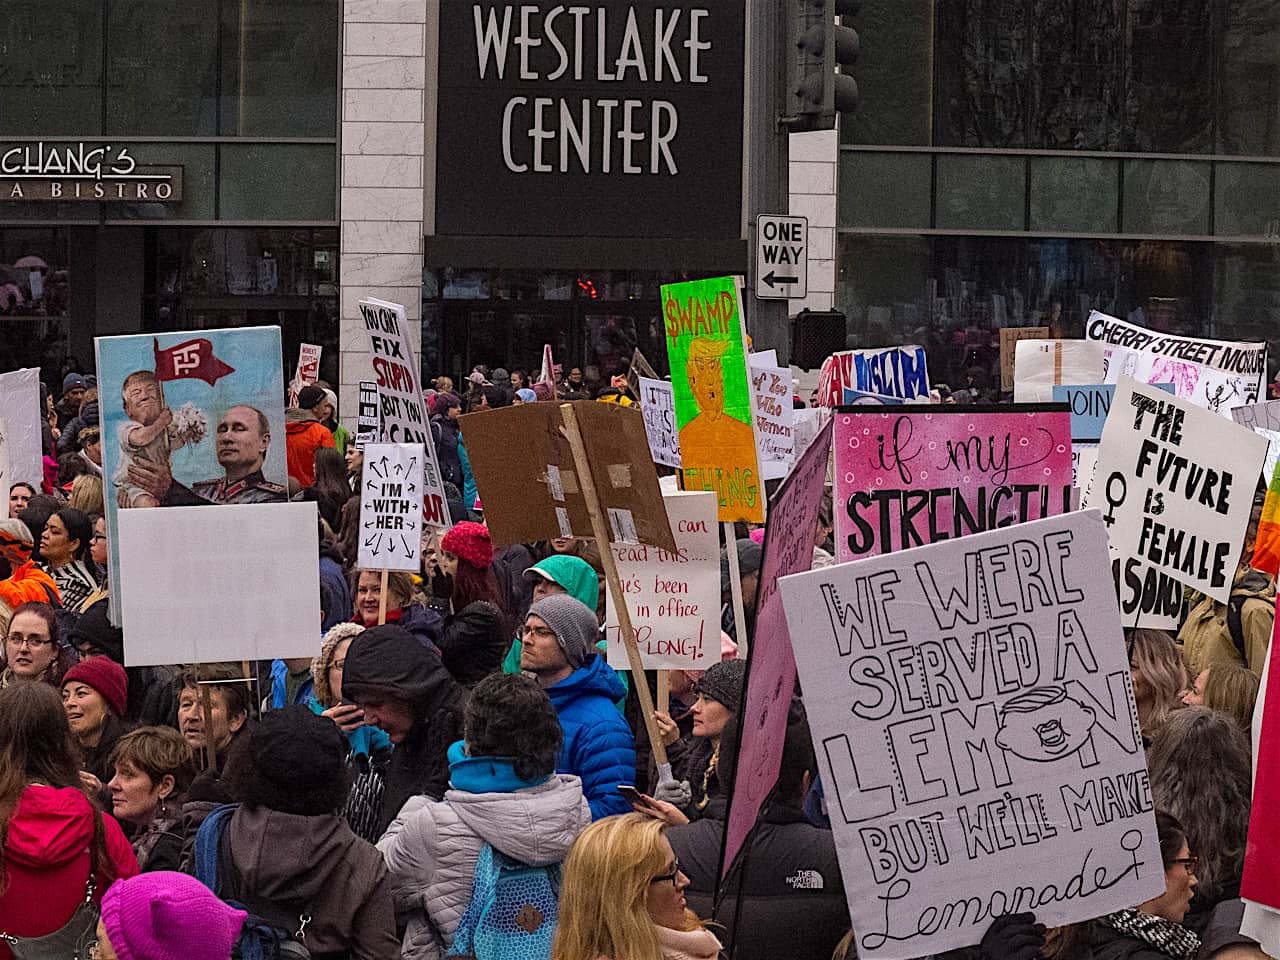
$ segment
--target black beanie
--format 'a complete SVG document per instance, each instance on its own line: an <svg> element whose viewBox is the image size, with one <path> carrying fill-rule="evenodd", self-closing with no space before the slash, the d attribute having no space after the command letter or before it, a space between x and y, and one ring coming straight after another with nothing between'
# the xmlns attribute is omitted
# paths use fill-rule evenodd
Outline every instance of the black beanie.
<svg viewBox="0 0 1280 960"><path fill-rule="evenodd" d="M730 711L736 714L740 705L746 664L745 660L735 659L722 661L714 664L696 681L695 689L697 693L720 703Z"/></svg>
<svg viewBox="0 0 1280 960"><path fill-rule="evenodd" d="M346 775L347 742L344 735L332 721L313 713L308 707L297 705L268 711L249 730L248 754L255 778L298 797L317 792L322 793L334 785L343 783Z"/></svg>
<svg viewBox="0 0 1280 960"><path fill-rule="evenodd" d="M69 630L68 642L77 648L87 647L90 654L107 656L119 663L123 663L123 639L122 630L111 625L108 616L108 603L105 598L92 604Z"/></svg>
<svg viewBox="0 0 1280 960"><path fill-rule="evenodd" d="M427 646L402 627L391 624L370 627L352 640L345 659L342 685L345 698L359 702L362 698L391 695L408 702L419 716L424 715L429 707L453 682L435 648Z"/></svg>

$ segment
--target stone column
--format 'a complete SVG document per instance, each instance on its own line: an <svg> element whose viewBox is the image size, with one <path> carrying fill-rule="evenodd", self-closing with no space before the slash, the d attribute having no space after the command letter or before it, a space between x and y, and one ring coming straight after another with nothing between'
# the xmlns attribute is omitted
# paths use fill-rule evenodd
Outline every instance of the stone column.
<svg viewBox="0 0 1280 960"><path fill-rule="evenodd" d="M789 149L790 214L797 216L807 216L809 224L808 279L807 298L789 301L789 313L793 316L805 307L815 311L832 309L834 301L836 266L837 185L839 151L838 130L791 134Z"/></svg>
<svg viewBox="0 0 1280 960"><path fill-rule="evenodd" d="M426 4L421 0L344 0L342 69L340 295L340 417L354 429L360 379L374 379L368 349L357 305L359 298L374 297L405 304L415 351L420 349L423 229L424 219L423 160L425 138L424 95L426 69Z"/></svg>

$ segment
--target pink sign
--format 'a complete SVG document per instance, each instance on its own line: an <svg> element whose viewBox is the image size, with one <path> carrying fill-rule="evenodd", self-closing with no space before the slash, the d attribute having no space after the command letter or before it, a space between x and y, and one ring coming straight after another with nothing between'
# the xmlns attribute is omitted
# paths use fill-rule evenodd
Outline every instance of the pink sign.
<svg viewBox="0 0 1280 960"><path fill-rule="evenodd" d="M1247 900L1280 910L1280 881L1274 869L1275 859L1280 848L1280 814L1272 804L1255 801L1251 811L1245 853L1241 895ZM1263 712L1255 755L1256 766L1253 793L1254 798L1271 797L1280 789L1280 756L1276 750L1280 740L1280 656L1274 656L1274 645L1280 637L1280 619L1273 626L1273 655L1268 659L1269 666L1265 687L1266 694L1262 702Z"/></svg>
<svg viewBox="0 0 1280 960"><path fill-rule="evenodd" d="M727 822L722 874L726 874L757 818L764 801L775 785L779 771L789 706L795 686L796 667L778 583L780 577L808 571L812 563L816 527L825 481L832 434L830 421L819 432L768 505L763 561L759 579L756 621L750 649L738 759Z"/></svg>
<svg viewBox="0 0 1280 960"><path fill-rule="evenodd" d="M1072 511L1072 451L1068 407L1064 404L1025 404L994 407L944 406L877 408L875 412L837 412L834 418L835 536L837 563L874 556Z"/></svg>

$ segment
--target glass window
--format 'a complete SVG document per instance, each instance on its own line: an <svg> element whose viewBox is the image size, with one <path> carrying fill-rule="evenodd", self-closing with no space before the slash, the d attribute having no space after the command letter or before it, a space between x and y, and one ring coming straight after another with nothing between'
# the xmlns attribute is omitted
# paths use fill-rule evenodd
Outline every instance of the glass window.
<svg viewBox="0 0 1280 960"><path fill-rule="evenodd" d="M182 200L177 203L113 203L102 206L106 219L213 219L215 215L215 161L216 147L212 144L191 144L144 142L130 145L130 153L140 166L182 166Z"/></svg>
<svg viewBox="0 0 1280 960"><path fill-rule="evenodd" d="M1124 200L1123 207L1124 231L1130 233L1203 235L1209 233L1210 164L1191 161L1175 161L1127 160L1124 164Z"/></svg>
<svg viewBox="0 0 1280 960"><path fill-rule="evenodd" d="M937 159L936 227L947 229L1022 231L1025 223L1025 181L1026 161L1023 157L987 156L963 155L940 155Z"/></svg>
<svg viewBox="0 0 1280 960"><path fill-rule="evenodd" d="M219 219L255 221L272 220L327 221L336 220L336 183L335 148L330 145L288 144L224 144L221 148L220 199Z"/></svg>
<svg viewBox="0 0 1280 960"><path fill-rule="evenodd" d="M1219 4L1217 17L1218 69L1218 152L1229 155L1280 155L1280 69L1280 5L1259 0Z"/></svg>
<svg viewBox="0 0 1280 960"><path fill-rule="evenodd" d="M1026 147L1027 143L1026 123L1030 110L1030 30L1026 0L957 0L941 3L934 2L935 34L937 44L936 143L948 146Z"/></svg>
<svg viewBox="0 0 1280 960"><path fill-rule="evenodd" d="M860 99L856 112L841 119L841 140L846 143L892 145L929 145L931 141L933 46L933 0L867 0L856 17L847 17L844 22L857 30L860 40L860 54L853 73L859 88Z"/></svg>
<svg viewBox="0 0 1280 960"><path fill-rule="evenodd" d="M0 134L28 138L44 136L92 136L101 132L102 40L102 3L89 0L5 0L0 9Z"/></svg>
<svg viewBox="0 0 1280 960"><path fill-rule="evenodd" d="M1272 244L1215 244L1213 324L1212 335L1224 339L1267 340L1274 374L1275 360L1280 354L1280 246Z"/></svg>
<svg viewBox="0 0 1280 960"><path fill-rule="evenodd" d="M336 136L339 16L339 0L243 0L224 9L221 76L222 101L220 134L228 136Z"/></svg>
<svg viewBox="0 0 1280 960"><path fill-rule="evenodd" d="M117 0L108 5L107 41L106 132L113 135L210 136L217 133L216 114L218 0Z"/></svg>
<svg viewBox="0 0 1280 960"><path fill-rule="evenodd" d="M1048 149L1123 150L1123 84L1125 53L1120 6L1112 0L1032 0L1028 5L1034 37L1031 47L1029 110L1030 119L1029 146Z"/></svg>
<svg viewBox="0 0 1280 960"><path fill-rule="evenodd" d="M1270 238L1280 238L1280 165L1266 164L1220 163L1215 168L1215 234L1227 236L1264 236Z"/></svg>
<svg viewBox="0 0 1280 960"><path fill-rule="evenodd" d="M905 153L882 153L844 152L841 156L838 192L839 218L840 225L855 227L905 227L926 228L930 226L931 156Z"/></svg>
<svg viewBox="0 0 1280 960"><path fill-rule="evenodd" d="M1030 157L1030 229L1039 232L1112 233L1117 232L1118 161L1069 156L1065 157Z"/></svg>
<svg viewBox="0 0 1280 960"><path fill-rule="evenodd" d="M1122 149L1149 152L1202 153L1212 151L1214 94L1213 8L1224 10L1240 6L1234 3L1217 3L1213 0L1180 0L1176 4L1163 0L1128 0L1127 56L1125 110L1127 130Z"/></svg>

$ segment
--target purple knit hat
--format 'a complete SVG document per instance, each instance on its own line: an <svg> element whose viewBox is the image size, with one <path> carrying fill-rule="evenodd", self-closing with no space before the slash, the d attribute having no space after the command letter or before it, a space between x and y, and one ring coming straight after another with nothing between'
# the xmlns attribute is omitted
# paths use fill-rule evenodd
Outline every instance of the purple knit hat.
<svg viewBox="0 0 1280 960"><path fill-rule="evenodd" d="M178 872L153 871L113 883L101 899L101 921L119 960L227 960L240 933L247 914L228 905L195 878Z"/></svg>

